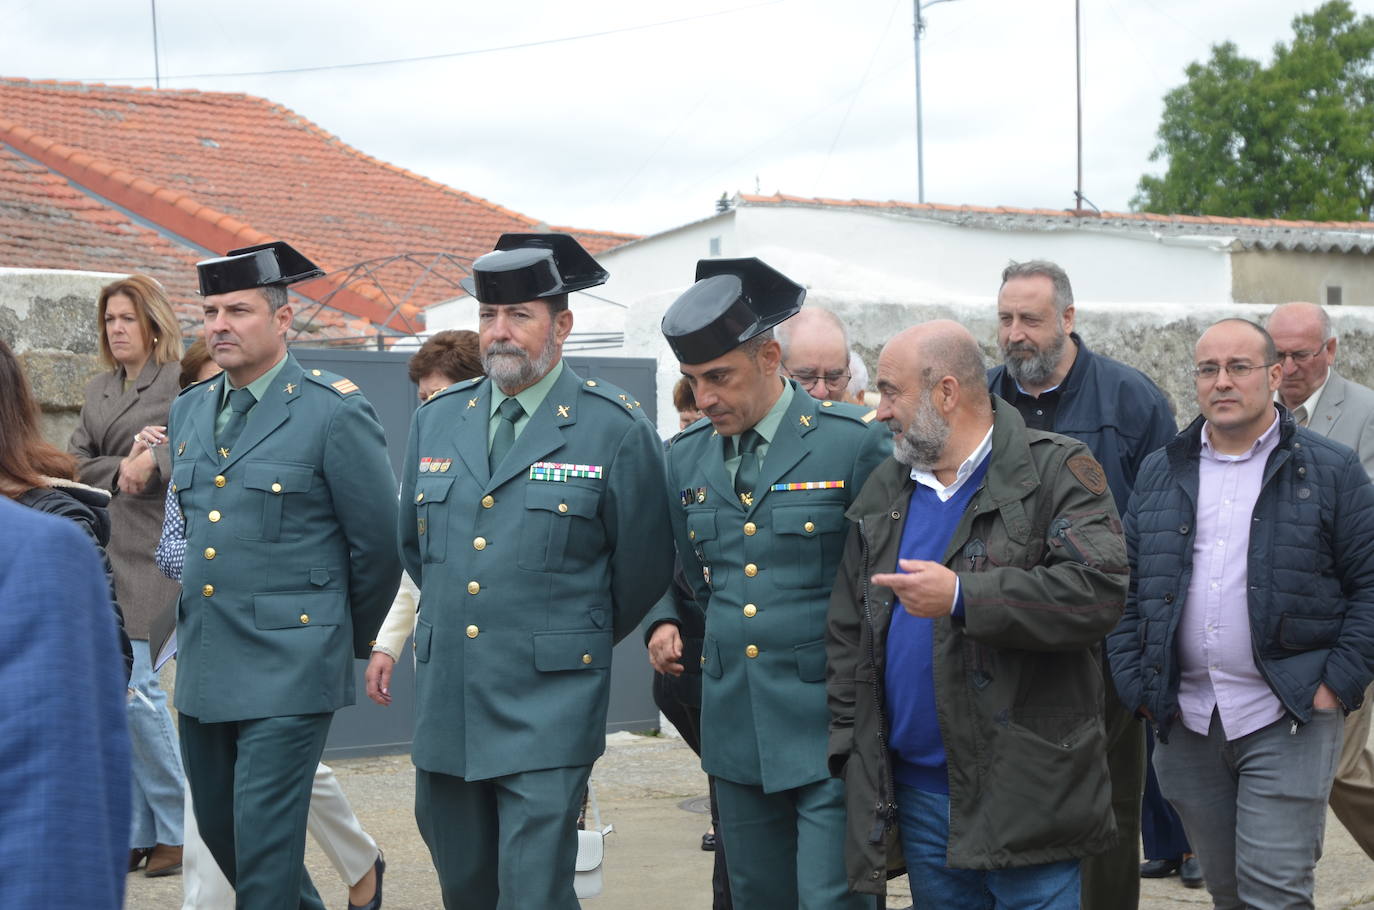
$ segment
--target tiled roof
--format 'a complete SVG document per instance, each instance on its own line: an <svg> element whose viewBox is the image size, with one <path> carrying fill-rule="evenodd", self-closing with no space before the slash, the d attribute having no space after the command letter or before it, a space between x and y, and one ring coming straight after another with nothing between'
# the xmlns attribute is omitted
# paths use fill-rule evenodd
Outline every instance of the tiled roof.
<svg viewBox="0 0 1374 910"><path fill-rule="evenodd" d="M499 233L542 228L537 220L366 155L284 107L248 95L0 79L0 142L71 180L76 184L193 245L223 253L232 248L277 239L288 240L327 271L410 251L436 250L471 259L491 249ZM391 315L391 309L368 288L336 295L332 302L341 309L380 323ZM574 231L594 253L634 238L627 234ZM170 286L178 296L194 291L194 270L176 273ZM413 301L422 306L453 295L444 288L420 289ZM317 299L332 289L328 279L296 286L302 292ZM395 279L403 289L420 272ZM135 255L122 268L144 268Z"/></svg>
<svg viewBox="0 0 1374 910"><path fill-rule="evenodd" d="M123 274L138 270L157 279L165 288L183 326L189 330L201 322L199 297L194 294L195 263L200 256L72 187L65 178L0 146L0 266L11 268L60 269ZM375 334L375 327L329 308L314 317L302 334L311 340Z"/></svg>
<svg viewBox="0 0 1374 910"><path fill-rule="evenodd" d="M838 208L880 212L987 229L1048 231L1063 230L1085 230L1160 236L1206 236L1232 240L1244 249L1371 253L1374 249L1374 222L1324 222L1157 214L992 207L895 201L847 200L790 196L779 193L770 196L739 194L734 199L736 206L788 206Z"/></svg>

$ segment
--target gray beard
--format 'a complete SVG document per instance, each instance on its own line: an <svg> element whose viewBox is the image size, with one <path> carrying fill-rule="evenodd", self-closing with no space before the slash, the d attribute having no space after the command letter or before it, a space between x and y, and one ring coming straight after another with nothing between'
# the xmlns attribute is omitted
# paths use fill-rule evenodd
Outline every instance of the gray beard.
<svg viewBox="0 0 1374 910"><path fill-rule="evenodd" d="M927 392L911 422L894 441L893 456L898 462L916 470L931 472L937 465L946 447L951 430L949 424L944 421L936 410ZM889 427L894 429L889 421Z"/></svg>
<svg viewBox="0 0 1374 910"><path fill-rule="evenodd" d="M482 355L481 359L484 371L504 394L509 394L532 385L549 372L557 352L554 342L555 335L552 326L544 346L537 357L531 359L526 351L517 345L508 343L493 343Z"/></svg>
<svg viewBox="0 0 1374 910"><path fill-rule="evenodd" d="M1061 332L1049 346L1041 350L1024 343L1003 347L1001 352L1008 374L1023 388L1028 385L1038 387L1044 384L1053 374L1061 358L1068 340L1068 333ZM1011 356L1014 354L1023 354L1027 356Z"/></svg>

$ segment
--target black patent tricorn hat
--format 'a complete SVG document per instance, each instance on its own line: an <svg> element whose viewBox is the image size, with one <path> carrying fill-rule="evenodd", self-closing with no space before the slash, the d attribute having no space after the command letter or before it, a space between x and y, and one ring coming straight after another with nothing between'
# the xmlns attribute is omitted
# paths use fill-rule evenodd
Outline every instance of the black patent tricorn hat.
<svg viewBox="0 0 1374 910"><path fill-rule="evenodd" d="M460 286L481 303L503 305L522 303L541 298L556 296L604 284L610 275L571 235L561 233L506 233L499 238L494 251L474 260L470 277L460 280Z"/></svg>
<svg viewBox="0 0 1374 910"><path fill-rule="evenodd" d="M661 323L663 333L679 362L686 364L700 364L722 356L746 341L772 328L798 312L806 295L805 289L758 259L753 257L737 259L707 259L698 261L695 284L669 307Z"/></svg>
<svg viewBox="0 0 1374 910"><path fill-rule="evenodd" d="M285 242L278 241L229 251L227 256L200 261L197 265L201 296L207 296L260 287L292 284L301 281L322 276L326 273Z"/></svg>

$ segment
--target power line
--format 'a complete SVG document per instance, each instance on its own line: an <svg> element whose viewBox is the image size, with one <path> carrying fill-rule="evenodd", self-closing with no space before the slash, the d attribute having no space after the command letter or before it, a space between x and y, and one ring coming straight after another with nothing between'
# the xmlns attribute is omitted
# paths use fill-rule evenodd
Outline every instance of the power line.
<svg viewBox="0 0 1374 910"><path fill-rule="evenodd" d="M827 167L860 94L865 86L891 25L892 20L900 0L894 0L888 17L871 54L859 83L850 98L849 103L839 123L824 160L813 182L813 195Z"/></svg>
<svg viewBox="0 0 1374 910"><path fill-rule="evenodd" d="M584 40L657 28L728 15L786 2L786 0L765 0L760 2L729 9L649 23L543 40L438 54L381 60L268 70L225 73L201 73L162 77L167 80L256 77L261 76L284 75L415 63L495 53ZM134 76L94 77L72 81L102 82L136 82L149 80L147 75Z"/></svg>

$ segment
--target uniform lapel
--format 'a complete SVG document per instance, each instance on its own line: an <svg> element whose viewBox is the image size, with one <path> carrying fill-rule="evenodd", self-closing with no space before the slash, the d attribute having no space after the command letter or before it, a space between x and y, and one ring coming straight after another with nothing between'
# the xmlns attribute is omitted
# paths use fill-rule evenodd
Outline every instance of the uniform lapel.
<svg viewBox="0 0 1374 910"><path fill-rule="evenodd" d="M807 450L803 437L815 430L818 419L818 401L798 387L794 389L793 399L774 436L760 469L759 480L754 497L754 508L758 507L767 494L769 488L800 462L806 454ZM810 479L819 480L834 479L817 477Z"/></svg>
<svg viewBox="0 0 1374 910"><path fill-rule="evenodd" d="M215 423L222 398L222 385L227 381L226 374L222 373L188 394L199 397L195 403L197 409L192 418L193 427L206 454L217 465L219 460L215 444Z"/></svg>
<svg viewBox="0 0 1374 910"><path fill-rule="evenodd" d="M743 511L744 508L740 502L724 464L727 454L727 438L719 436L714 430L706 442L708 449L706 457L701 461L707 482L721 500L731 502L736 509Z"/></svg>
<svg viewBox="0 0 1374 910"><path fill-rule="evenodd" d="M559 417L557 409L560 405L567 408L571 418L580 390L581 378L566 365L545 398L535 410L505 458L497 467L488 484L488 489L494 489L529 468L531 464L563 446L565 442L563 426L571 422L568 418Z"/></svg>
<svg viewBox="0 0 1374 910"><path fill-rule="evenodd" d="M288 353L286 362L270 386L250 412L242 433L233 447L228 459L222 462L223 469L233 465L289 418L289 404L300 397L300 385L303 380L303 371L297 362ZM293 389L289 394L285 389L289 386Z"/></svg>
<svg viewBox="0 0 1374 910"><path fill-rule="evenodd" d="M106 420L106 429L110 428L114 423L138 401L142 390L156 378L158 367L150 357L139 374L126 389L124 380L127 376L122 366L109 376L104 392L107 409L104 416ZM118 451L121 440L107 440ZM130 441L126 441L124 451L127 452Z"/></svg>
<svg viewBox="0 0 1374 910"><path fill-rule="evenodd" d="M493 385L491 379L486 379L469 389L448 393L463 398L464 404L460 411L460 418L454 425L451 432L451 440L462 465L473 477L479 487L485 489L489 478L488 455L488 423L490 416L490 398L493 393ZM422 458L427 457L425 452L421 451L417 455Z"/></svg>

